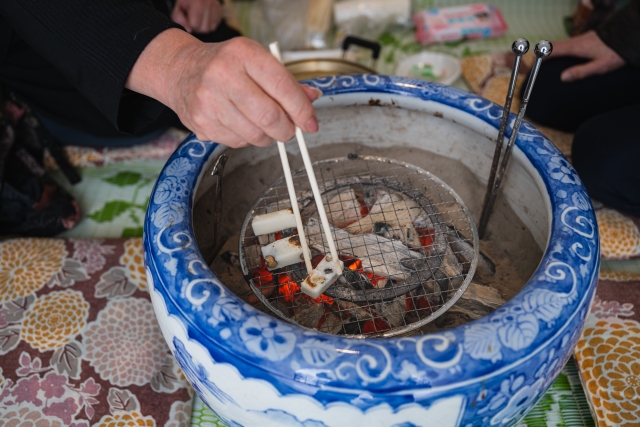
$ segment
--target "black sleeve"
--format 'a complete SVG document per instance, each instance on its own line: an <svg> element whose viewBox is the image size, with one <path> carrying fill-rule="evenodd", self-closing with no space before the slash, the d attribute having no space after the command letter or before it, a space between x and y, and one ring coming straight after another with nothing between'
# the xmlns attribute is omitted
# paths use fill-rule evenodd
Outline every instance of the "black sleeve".
<svg viewBox="0 0 640 427"><path fill-rule="evenodd" d="M176 24L172 23L168 17L157 11L149 0L0 0L0 13L28 45L56 67L72 85L97 108L117 128L123 132L134 133L159 115L163 108L162 104L148 97L125 90L124 85L133 66L148 43L161 32L169 28L181 28ZM140 121L134 118L139 111Z"/></svg>
<svg viewBox="0 0 640 427"><path fill-rule="evenodd" d="M597 34L601 38L603 42L615 51L630 64L636 67L640 67L640 1L636 0L631 0L628 4L616 12L605 22L596 29Z"/></svg>

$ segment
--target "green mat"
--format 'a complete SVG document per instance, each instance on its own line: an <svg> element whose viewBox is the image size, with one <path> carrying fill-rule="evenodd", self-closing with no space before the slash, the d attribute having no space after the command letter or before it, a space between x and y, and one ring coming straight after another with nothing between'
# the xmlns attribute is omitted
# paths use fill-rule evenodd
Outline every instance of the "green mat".
<svg viewBox="0 0 640 427"><path fill-rule="evenodd" d="M82 218L74 228L62 234L62 237L104 238L111 237L141 237L143 224L147 201L153 186L166 160L160 159L153 159L109 164L99 167L91 167L78 169L82 177L82 182L70 187L60 172L53 173L53 177L65 187L77 200L83 214Z"/></svg>

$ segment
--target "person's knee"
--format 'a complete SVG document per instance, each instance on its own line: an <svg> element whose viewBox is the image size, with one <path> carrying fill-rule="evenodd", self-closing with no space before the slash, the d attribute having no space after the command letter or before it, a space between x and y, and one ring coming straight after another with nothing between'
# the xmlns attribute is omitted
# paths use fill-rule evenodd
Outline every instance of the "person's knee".
<svg viewBox="0 0 640 427"><path fill-rule="evenodd" d="M530 119L538 123L545 125L553 126L557 120L557 116L553 113L555 96L552 92L556 80L559 80L561 71L557 67L553 66L551 67L541 67L536 80L535 88L530 98L526 113ZM521 87L521 99L524 93L529 79L529 75Z"/></svg>
<svg viewBox="0 0 640 427"><path fill-rule="evenodd" d="M575 135L572 148L572 162L590 196L616 209L640 216L640 169L636 163L640 155L640 137L636 136L633 126L623 127L625 121L624 112L617 111L596 117L586 122L578 128Z"/></svg>
<svg viewBox="0 0 640 427"><path fill-rule="evenodd" d="M562 72L566 69L585 61L577 58L553 58L545 60L536 78L535 86L530 98L526 113L529 118L539 124L570 132L574 132L584 119L580 108L574 104L580 103L576 91L577 87L585 83L568 85L562 82L560 78ZM521 89L521 97L523 96L528 82L528 77Z"/></svg>
<svg viewBox="0 0 640 427"><path fill-rule="evenodd" d="M600 193L601 186L608 177L609 161L607 153L603 148L607 145L601 140L601 136L598 127L599 123L591 123L594 121L588 121L575 132L572 147L572 163L582 181L585 185L590 193Z"/></svg>

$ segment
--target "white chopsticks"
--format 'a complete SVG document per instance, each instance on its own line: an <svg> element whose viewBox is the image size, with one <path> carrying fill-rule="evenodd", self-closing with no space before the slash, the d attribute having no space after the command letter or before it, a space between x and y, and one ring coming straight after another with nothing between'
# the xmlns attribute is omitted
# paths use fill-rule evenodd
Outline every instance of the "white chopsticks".
<svg viewBox="0 0 640 427"><path fill-rule="evenodd" d="M305 168L317 207L323 229L330 251L332 258L340 268L338 275L342 273L337 251L322 199L304 137L300 128L296 126L296 136ZM311 257L299 209L292 176L284 143L279 141L277 143L284 174L292 209L294 214L302 248L305 264L308 274L311 274L313 267L311 263ZM269 45L270 52L282 63L278 42L274 42Z"/></svg>

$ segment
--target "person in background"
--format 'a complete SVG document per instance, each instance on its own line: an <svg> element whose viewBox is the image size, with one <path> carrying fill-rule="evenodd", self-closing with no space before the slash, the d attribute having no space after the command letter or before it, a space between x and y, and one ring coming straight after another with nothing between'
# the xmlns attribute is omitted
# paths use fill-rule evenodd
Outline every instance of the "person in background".
<svg viewBox="0 0 640 427"><path fill-rule="evenodd" d="M42 146L46 146L72 182L79 180L56 147L60 144L114 146L137 144L157 137L169 127L181 124L203 140L213 140L232 147L266 146L276 139L284 141L293 138L295 125L307 132L316 132L319 128L311 102L321 95L318 90L302 85L260 44L242 37L224 23L220 0L145 0L1 0L0 5L0 83L3 102L0 111L0 234L52 235L72 226L78 219L79 211L68 196L45 176L42 166Z"/></svg>
<svg viewBox="0 0 640 427"><path fill-rule="evenodd" d="M595 28L572 38L555 42L552 57L544 62L536 83L536 89L531 97L526 114L536 122L568 132L575 132L572 148L572 161L591 198L620 211L640 218L640 0L631 0Z"/></svg>

